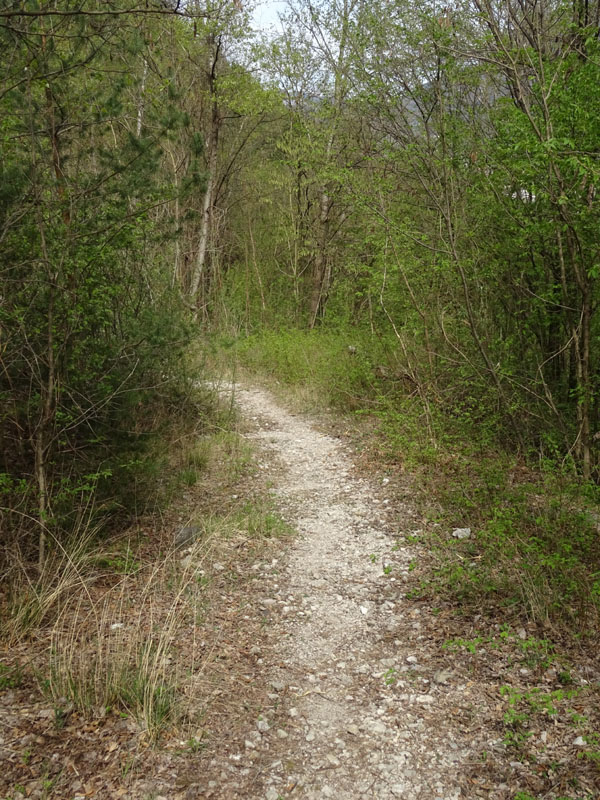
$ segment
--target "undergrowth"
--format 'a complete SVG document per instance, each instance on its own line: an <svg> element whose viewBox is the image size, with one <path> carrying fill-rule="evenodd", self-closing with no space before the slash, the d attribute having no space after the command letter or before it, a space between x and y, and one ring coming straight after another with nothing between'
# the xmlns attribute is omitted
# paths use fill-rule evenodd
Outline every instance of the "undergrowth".
<svg viewBox="0 0 600 800"><path fill-rule="evenodd" d="M314 331L267 331L230 344L234 346L241 367L257 374L272 378L293 389L297 399L304 405L315 408L327 407L347 411L360 410L372 400L374 404L381 388L378 376L378 368L382 368L386 360L386 346L384 342L374 343L365 338L357 331L323 333Z"/></svg>
<svg viewBox="0 0 600 800"><path fill-rule="evenodd" d="M202 706L202 694L196 683L204 665L197 660L194 638L206 616L211 580L205 557L242 540L250 548L265 539L288 534L289 530L266 495L238 498L239 487L253 467L253 453L249 442L237 433L231 407L220 407L213 389L204 389L196 395L188 395L190 405L186 415L179 405L171 425L161 423L162 433L147 450L147 466L151 468L154 503L139 504L139 493L133 490L128 515L107 513L104 502L92 494L67 535L49 539L48 553L42 572L36 570L16 536L5 542L1 629L4 657L0 669L0 689L18 685L25 674L30 682L33 671L39 687L54 708L57 721L65 720L73 710L91 718L113 713L133 717L150 740L157 740L166 729L178 729L191 721L191 708ZM27 669L10 662L10 647L18 641L20 651L29 654ZM177 543L177 531L186 525L193 534L183 546ZM213 408L207 406L211 391Z"/></svg>
<svg viewBox="0 0 600 800"><path fill-rule="evenodd" d="M450 591L460 600L517 610L544 624L558 624L582 632L595 630L600 609L600 540L597 520L585 494L573 479L557 470L532 471L498 457L494 459L469 460L450 470L438 470L436 494L444 511L441 516L432 509L431 514L450 528L467 524L473 529L471 539L461 541L439 538L437 552L441 562L434 579L434 585L441 591ZM427 474L422 481L432 491L433 477Z"/></svg>
<svg viewBox="0 0 600 800"><path fill-rule="evenodd" d="M428 521L435 564L420 593L441 595L477 610L525 617L575 635L594 635L600 616L600 543L597 487L582 484L573 474L570 464L548 456L543 447L520 452L513 441L500 441L497 404L468 385L452 397L445 388L420 379L408 360L399 358L397 343L353 330L267 331L221 346L221 360L231 360L233 350L242 371L276 380L292 402L314 410L335 410L371 420L364 444L376 461L412 471L417 499ZM451 537L452 529L469 526L472 535L463 541Z"/></svg>

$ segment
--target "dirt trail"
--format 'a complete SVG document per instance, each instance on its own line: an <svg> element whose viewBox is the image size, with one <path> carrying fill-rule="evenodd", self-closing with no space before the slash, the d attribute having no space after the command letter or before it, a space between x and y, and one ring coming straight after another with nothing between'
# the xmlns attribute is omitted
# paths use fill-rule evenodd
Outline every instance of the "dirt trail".
<svg viewBox="0 0 600 800"><path fill-rule="evenodd" d="M349 451L341 441L317 431L308 421L283 409L263 389L237 389L234 396L244 415L257 425L251 436L262 450L261 469L268 471L281 513L299 532L280 572L280 565L265 574L261 606L272 626L274 649L271 659L271 698L277 711L267 712L248 735L240 761L256 750L269 751L252 797L274 800L287 796L307 798L435 800L461 797L459 774L470 753L465 730L457 730L452 721L465 686L440 667L439 650L429 653L421 605L405 598L404 586L414 554L403 538L418 529L418 517L408 506L389 511L385 479L376 486L356 474Z"/></svg>
<svg viewBox="0 0 600 800"><path fill-rule="evenodd" d="M186 516L197 520L203 492L217 496L214 507L233 528L176 555L187 570L194 558L207 593L190 596L195 605L173 650L188 706L177 730L169 731L160 747L152 748L135 718L117 712L88 719L74 710L65 712L39 693L38 677L9 685L4 664L28 664L31 643L24 640L0 658L0 797L148 800L392 800L512 800L516 797L583 800L600 799L596 711L600 676L595 651L555 652L545 629L526 619L510 627L499 612L495 622L438 595L426 600L421 582L431 576L431 543L449 541L453 532L421 518L412 503L413 489L397 470L388 477L367 477L355 466L356 456L344 441L319 431L307 417L287 412L265 390L235 387L234 398L250 425L244 426L255 448L243 472L208 477L173 510L145 546L149 558L176 535ZM289 541L267 536L265 492L271 487L275 507L298 533ZM246 507L260 509L256 530L246 515L235 515ZM456 549L459 569L470 562ZM147 629L156 625L150 605Z"/></svg>

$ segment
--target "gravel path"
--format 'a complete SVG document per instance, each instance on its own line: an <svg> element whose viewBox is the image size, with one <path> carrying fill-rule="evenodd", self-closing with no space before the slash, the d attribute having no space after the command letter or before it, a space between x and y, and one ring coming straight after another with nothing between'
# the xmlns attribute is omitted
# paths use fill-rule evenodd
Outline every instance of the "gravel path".
<svg viewBox="0 0 600 800"><path fill-rule="evenodd" d="M404 587L414 555L404 537L418 527L418 517L409 507L388 509L385 478L376 486L356 474L348 449L339 440L317 431L305 418L285 411L265 390L237 388L235 398L244 415L257 426L249 436L258 442L263 452L261 468L268 471L282 516L299 531L282 570L273 569L265 577L265 594L260 605L273 627L275 650L272 655L271 696L277 711L267 712L247 738L242 760L254 750L269 750L254 797L272 800L282 797L355 799L362 798L417 800L461 798L459 774L470 749L463 732L452 729L457 700L464 688L452 680L452 672L440 670L439 654L429 654L420 605L405 598Z"/></svg>

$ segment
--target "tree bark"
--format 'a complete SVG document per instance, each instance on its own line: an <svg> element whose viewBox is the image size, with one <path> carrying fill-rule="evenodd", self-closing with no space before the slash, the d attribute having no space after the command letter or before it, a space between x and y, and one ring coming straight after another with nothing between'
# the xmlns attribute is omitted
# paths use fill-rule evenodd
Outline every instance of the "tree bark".
<svg viewBox="0 0 600 800"><path fill-rule="evenodd" d="M311 329L315 326L316 322L323 310L325 304L328 286L329 270L328 243L329 239L329 216L331 208L331 202L327 192L323 190L320 200L320 209L317 248L315 255L310 306L310 318L309 325Z"/></svg>
<svg viewBox="0 0 600 800"><path fill-rule="evenodd" d="M217 173L217 160L221 119L216 92L216 73L220 55L220 43L211 41L208 77L211 113L210 126L206 147L207 153L207 180L203 203L197 252L195 264L190 285L189 298L197 314L202 310L205 314L207 301L208 285L206 265L208 248L213 226L214 201Z"/></svg>

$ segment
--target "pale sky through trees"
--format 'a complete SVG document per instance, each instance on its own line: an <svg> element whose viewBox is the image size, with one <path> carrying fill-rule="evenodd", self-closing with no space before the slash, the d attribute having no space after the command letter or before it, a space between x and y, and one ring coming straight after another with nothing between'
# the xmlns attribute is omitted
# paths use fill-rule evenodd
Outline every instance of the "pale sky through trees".
<svg viewBox="0 0 600 800"><path fill-rule="evenodd" d="M281 0L265 0L258 4L254 12L253 17L254 22L257 28L266 31L270 29L279 27L279 14L285 10L286 3Z"/></svg>

